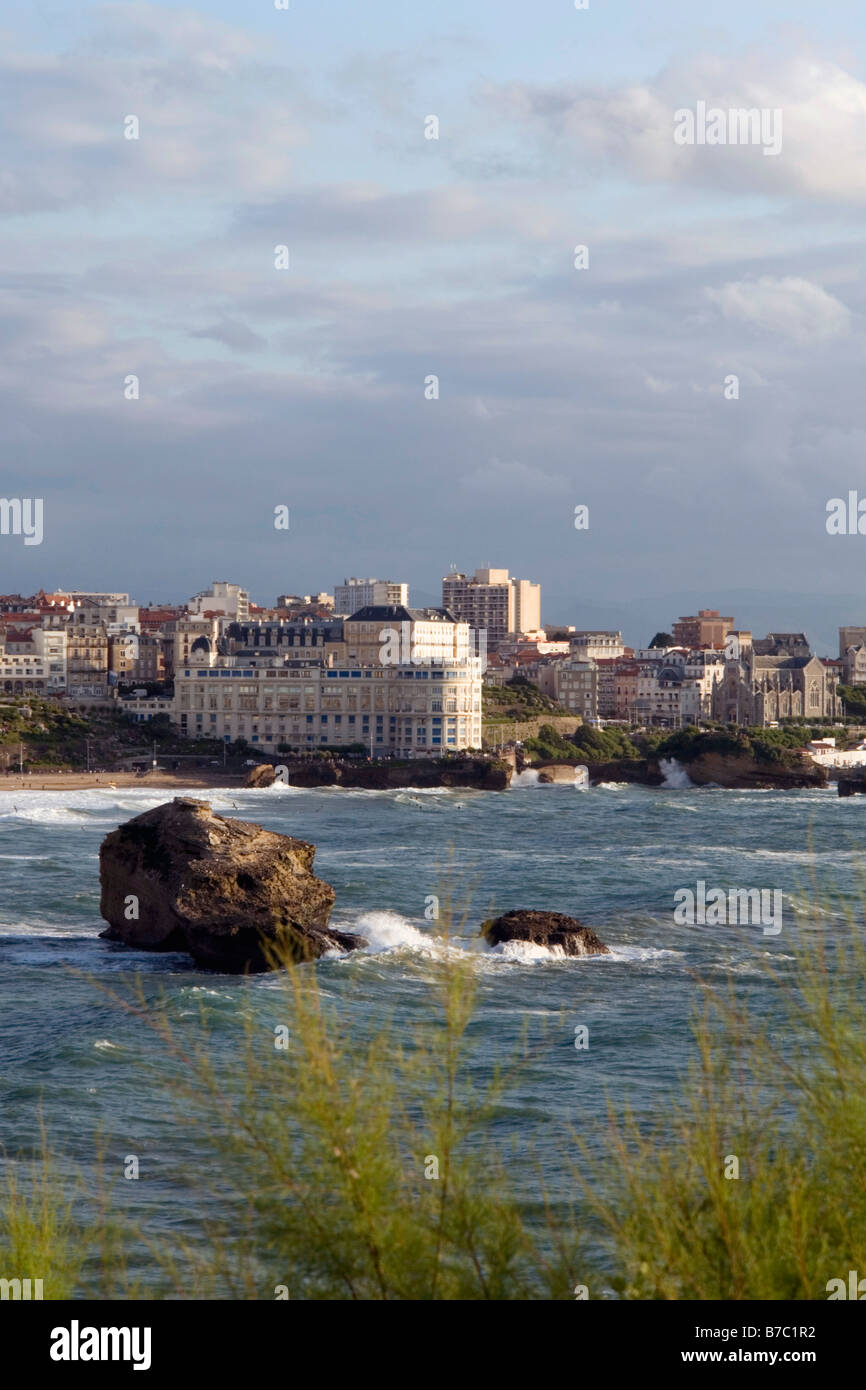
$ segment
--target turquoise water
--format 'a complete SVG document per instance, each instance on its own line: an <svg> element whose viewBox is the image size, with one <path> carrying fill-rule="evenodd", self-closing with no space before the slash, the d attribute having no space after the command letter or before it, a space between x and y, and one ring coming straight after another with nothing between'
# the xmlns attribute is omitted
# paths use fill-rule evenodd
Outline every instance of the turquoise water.
<svg viewBox="0 0 866 1390"><path fill-rule="evenodd" d="M317 846L316 871L337 889L333 924L369 936L368 950L315 965L328 995L350 1014L360 1040L387 1014L408 1034L430 1000L425 985L443 944L436 922L424 919L428 895L440 893L450 854L475 885L470 936L458 946L472 953L480 984L479 1012L473 1032L479 1078L512 1052L524 1032L547 1025L551 1033L509 1099L501 1137L540 1155L551 1189L564 1182L563 1149L571 1125L589 1134L611 1095L649 1114L674 1090L690 1050L689 1020L697 1000L696 976L719 981L731 970L740 987L757 991L763 1014L771 1015L776 1002L761 960L790 961L793 944L812 932L842 930L844 904L859 901L865 799L839 799L834 791L738 792L718 789L540 786L525 781L508 792L297 790L293 789L192 791L217 809L311 841ZM157 1046L145 1027L102 996L94 982L122 988L139 972L149 995L164 989L176 1018L194 1019L201 998L216 1009L215 1047L236 1048L238 1019L248 1009L268 1029L281 1020L274 977L238 978L201 973L183 956L139 952L100 940L98 852L102 837L121 822L167 799L167 793L125 789L64 793L0 792L0 1140L11 1156L38 1144L39 1107L54 1147L85 1174L92 1173L99 1131L108 1169L118 1173L125 1154L139 1154L148 1183L119 1184L155 1234L193 1219L197 1198L188 1176L199 1158L188 1135L175 1124L165 1093L149 1085L140 1064ZM548 908L578 916L610 944L611 957L560 960L530 948L489 951L474 935L483 916L517 907ZM783 930L773 937L757 926L676 926L673 894L701 879L709 886L779 889L783 892ZM590 1029L589 1051L578 1053L572 1042L577 1023ZM794 904L811 904L817 887L821 904L795 922Z"/></svg>

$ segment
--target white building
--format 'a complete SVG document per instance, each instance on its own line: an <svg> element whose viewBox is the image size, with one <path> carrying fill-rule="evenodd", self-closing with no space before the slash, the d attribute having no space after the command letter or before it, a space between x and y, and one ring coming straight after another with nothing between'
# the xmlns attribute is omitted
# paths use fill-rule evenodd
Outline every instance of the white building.
<svg viewBox="0 0 866 1390"><path fill-rule="evenodd" d="M188 606L189 613L199 615L210 612L223 614L227 618L234 621L246 621L249 615L249 593L238 585L222 581L214 581L209 590L201 591L190 600Z"/></svg>
<svg viewBox="0 0 866 1390"><path fill-rule="evenodd" d="M362 743L375 754L426 756L482 746L481 673L477 658L436 667L342 665L333 667L292 661L266 666L241 666L221 657L215 666L189 666L176 672L172 720L186 735L232 741L243 738L266 753L278 753L282 744L298 750Z"/></svg>
<svg viewBox="0 0 866 1390"><path fill-rule="evenodd" d="M862 740L854 749L846 750L836 749L835 737L827 737L811 741L807 746L807 751L816 763L823 766L840 768L860 766L866 766L866 740Z"/></svg>
<svg viewBox="0 0 866 1390"><path fill-rule="evenodd" d="M363 607L376 606L409 606L409 587L407 583L374 579L344 578L343 583L335 585L334 594L334 610L336 615L351 616Z"/></svg>
<svg viewBox="0 0 866 1390"><path fill-rule="evenodd" d="M600 631L575 631L569 635L570 648L576 656L583 660L613 659L623 656L625 650L621 632L610 630Z"/></svg>

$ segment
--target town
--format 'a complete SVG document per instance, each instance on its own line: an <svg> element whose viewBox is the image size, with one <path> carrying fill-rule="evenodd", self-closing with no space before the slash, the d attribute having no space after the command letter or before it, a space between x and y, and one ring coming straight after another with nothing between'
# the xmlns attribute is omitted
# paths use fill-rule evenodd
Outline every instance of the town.
<svg viewBox="0 0 866 1390"><path fill-rule="evenodd" d="M271 607L255 605L242 585L218 580L182 604L140 606L128 594L69 590L0 596L0 691L7 697L39 697L86 715L103 709L123 712L138 725L160 720L186 739L245 745L263 755L310 750L363 748L370 757L427 757L483 749L482 696L498 687L528 682L557 707L587 725L676 730L709 722L774 728L785 722L830 723L863 713L866 691L866 627L841 626L838 657L816 656L803 632L772 632L758 638L712 608L677 618L644 648L627 647L621 633L542 624L540 585L488 567L469 575L453 571L443 578L441 607L412 607L407 582L347 577L331 593L279 594Z"/></svg>

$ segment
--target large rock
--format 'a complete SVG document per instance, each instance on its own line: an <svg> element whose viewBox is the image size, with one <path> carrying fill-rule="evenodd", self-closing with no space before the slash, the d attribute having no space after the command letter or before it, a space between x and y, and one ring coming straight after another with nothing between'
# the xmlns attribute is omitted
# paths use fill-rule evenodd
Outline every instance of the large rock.
<svg viewBox="0 0 866 1390"><path fill-rule="evenodd" d="M610 953L609 949L592 930L581 924L577 919L561 913L533 910L512 910L494 919L488 919L482 924L481 935L493 946L511 941L524 941L550 948L561 947L566 955L583 956Z"/></svg>
<svg viewBox="0 0 866 1390"><path fill-rule="evenodd" d="M267 762L253 767L246 778L244 786L248 788L257 788L270 787L276 780L275 766Z"/></svg>
<svg viewBox="0 0 866 1390"><path fill-rule="evenodd" d="M207 802L186 798L177 798L130 820L106 837L100 849L101 913L110 926L102 936L141 948L166 951L187 950L202 967L228 972L259 971L269 968L268 948L280 950L296 961L315 959L332 947L346 950L367 944L361 937L328 929L335 894L334 889L311 872L316 848L309 843L215 814Z"/></svg>

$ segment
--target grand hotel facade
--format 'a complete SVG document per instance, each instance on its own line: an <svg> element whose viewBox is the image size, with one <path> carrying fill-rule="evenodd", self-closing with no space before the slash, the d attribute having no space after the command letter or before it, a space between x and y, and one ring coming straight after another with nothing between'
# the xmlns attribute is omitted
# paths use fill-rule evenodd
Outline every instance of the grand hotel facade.
<svg viewBox="0 0 866 1390"><path fill-rule="evenodd" d="M176 671L172 721L188 736L217 738L227 742L242 738L265 753L278 753L281 747L296 750L364 744L374 755L425 756L482 747L482 658L469 653L468 626L443 615L435 620L437 641L422 640L412 644L412 659L393 663L374 659L396 648L404 656L405 646L373 634L407 630L420 639L429 639L428 616L420 610L363 609L363 630L346 634L347 656L333 651L325 655L262 655L261 647L229 655L217 653L206 640L190 652L189 663Z"/></svg>

